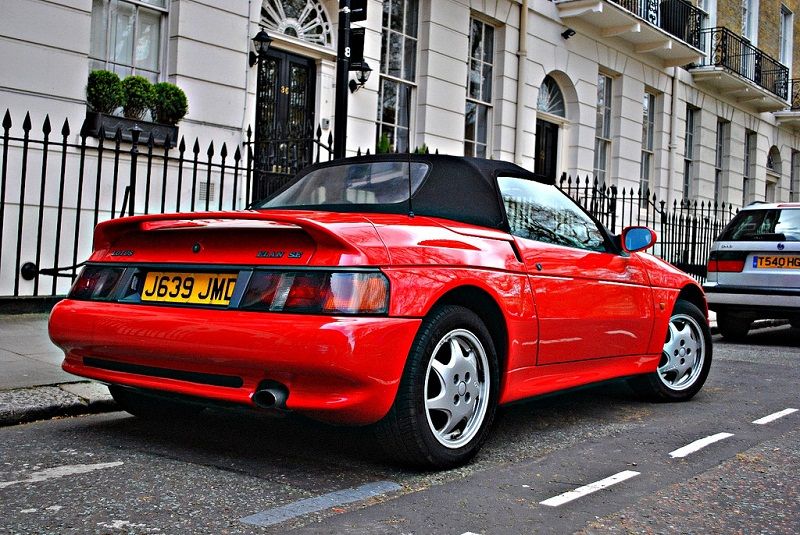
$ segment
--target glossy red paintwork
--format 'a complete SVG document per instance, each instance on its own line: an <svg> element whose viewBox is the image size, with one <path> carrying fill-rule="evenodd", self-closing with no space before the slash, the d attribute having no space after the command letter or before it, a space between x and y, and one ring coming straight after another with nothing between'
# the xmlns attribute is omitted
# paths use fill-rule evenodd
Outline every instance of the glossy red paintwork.
<svg viewBox="0 0 800 535"><path fill-rule="evenodd" d="M342 318L156 306L130 305L64 300L55 307L50 317L50 336L66 353L64 368L68 372L106 382L155 389L251 405L251 396L260 382L266 379L282 382L290 389L286 407L332 422L373 423L387 412L394 397L410 346L420 323L419 319L393 318ZM241 377L245 381L241 388L220 387L111 371L84 365L85 356L155 367Z"/></svg>
<svg viewBox="0 0 800 535"><path fill-rule="evenodd" d="M654 371L658 365L670 313L681 290L690 287L701 295L698 285L683 273L651 255L599 253L517 239L504 232L434 218L379 214L342 214L289 211L250 211L141 216L102 223L96 230L93 262L199 266L369 266L381 269L390 281L389 317L353 318L64 300L54 308L50 322L51 337L66 353L64 368L69 372L103 381L252 405L251 395L262 380L278 381L289 387L288 408L325 420L358 424L374 422L384 416L392 404L410 347L423 319L436 304L467 287L495 301L502 317L501 403L610 378ZM83 363L85 356L171 369L240 376L245 382L241 388L220 387L93 368ZM300 253L298 258L288 258L289 251Z"/></svg>

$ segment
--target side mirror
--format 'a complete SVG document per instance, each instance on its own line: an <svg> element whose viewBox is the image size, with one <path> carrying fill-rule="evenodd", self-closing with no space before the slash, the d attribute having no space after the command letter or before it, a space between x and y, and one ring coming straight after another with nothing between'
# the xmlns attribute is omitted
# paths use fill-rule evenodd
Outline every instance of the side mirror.
<svg viewBox="0 0 800 535"><path fill-rule="evenodd" d="M621 236L621 242L623 250L627 252L637 252L648 248L655 244L657 237L655 232L648 227L638 226L634 226L623 229Z"/></svg>

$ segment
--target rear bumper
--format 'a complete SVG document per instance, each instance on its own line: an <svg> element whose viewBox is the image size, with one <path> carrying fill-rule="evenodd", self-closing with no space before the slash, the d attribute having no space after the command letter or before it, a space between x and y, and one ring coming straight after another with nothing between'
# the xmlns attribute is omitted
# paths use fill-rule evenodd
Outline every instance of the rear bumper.
<svg viewBox="0 0 800 535"><path fill-rule="evenodd" d="M51 340L65 351L63 370L99 381L253 406L252 396L259 384L268 380L284 384L290 392L285 407L322 420L353 424L365 424L377 421L385 415L393 402L409 350L421 320L401 318L342 318L187 308L151 306L64 300L53 309L49 325Z"/></svg>
<svg viewBox="0 0 800 535"><path fill-rule="evenodd" d="M736 286L731 286L712 284L707 284L703 286L707 298L709 309L716 311L741 311L746 312L751 311L766 312L770 311L783 312L795 312L800 313L800 290L791 289Z"/></svg>

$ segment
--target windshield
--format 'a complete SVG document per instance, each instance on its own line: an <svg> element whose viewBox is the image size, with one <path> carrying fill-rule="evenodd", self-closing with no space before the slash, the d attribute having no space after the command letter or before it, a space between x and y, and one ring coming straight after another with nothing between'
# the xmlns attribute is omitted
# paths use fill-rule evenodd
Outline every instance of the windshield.
<svg viewBox="0 0 800 535"><path fill-rule="evenodd" d="M259 208L312 207L329 207L345 205L383 205L407 202L409 198L418 189L429 169L429 164L418 162L391 161L387 162L357 163L337 165L319 168L305 175L274 196L256 205Z"/></svg>
<svg viewBox="0 0 800 535"><path fill-rule="evenodd" d="M718 239L724 241L800 241L800 209L763 209L761 210L745 210L739 213L731 222Z"/></svg>

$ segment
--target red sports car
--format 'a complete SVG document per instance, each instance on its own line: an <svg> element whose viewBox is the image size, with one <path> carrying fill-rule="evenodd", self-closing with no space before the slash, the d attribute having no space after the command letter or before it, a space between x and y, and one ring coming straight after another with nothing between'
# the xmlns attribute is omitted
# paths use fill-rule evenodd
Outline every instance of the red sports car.
<svg viewBox="0 0 800 535"><path fill-rule="evenodd" d="M464 463L476 453L487 436L498 404L627 375L636 389L658 400L681 401L694 397L706 379L713 356L704 293L693 279L654 256L637 252L654 244L656 235L645 227L630 227L615 237L556 187L507 162L432 155L380 155L345 159L309 167L278 193L247 211L136 216L104 222L95 231L93 253L69 294L51 313L50 336L65 352L64 370L106 383L120 407L138 416L181 416L214 404L295 411L321 420L352 425L373 424L386 450L405 463L439 469Z"/></svg>

